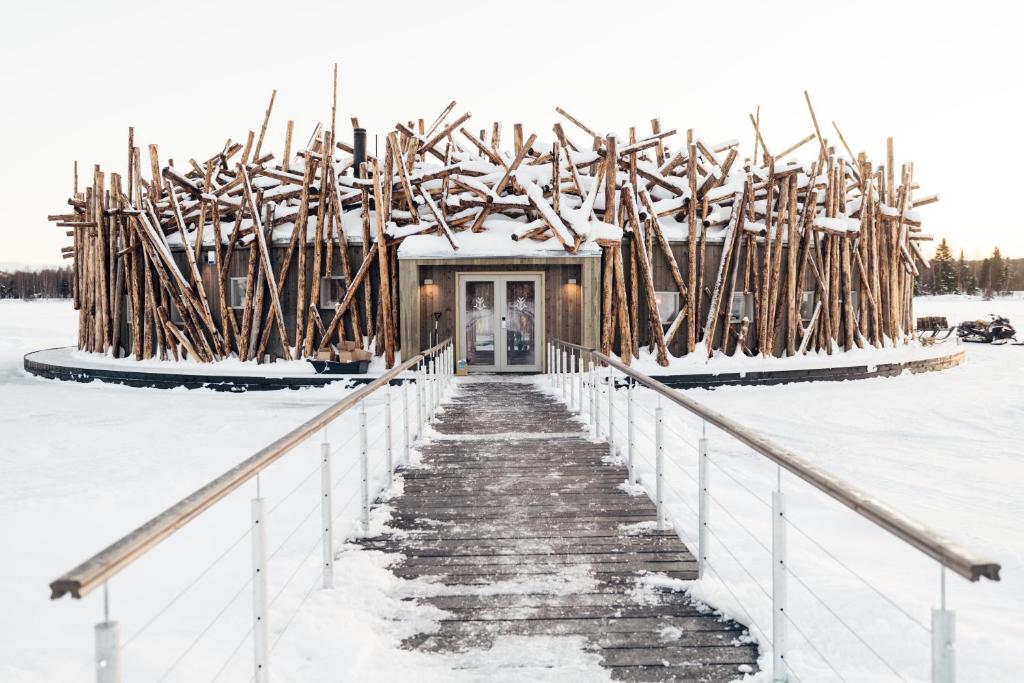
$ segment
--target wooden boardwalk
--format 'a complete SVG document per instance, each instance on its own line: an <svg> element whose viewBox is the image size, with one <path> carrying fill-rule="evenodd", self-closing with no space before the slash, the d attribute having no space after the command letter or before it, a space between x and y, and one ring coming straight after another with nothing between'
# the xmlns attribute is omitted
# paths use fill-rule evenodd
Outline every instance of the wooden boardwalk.
<svg viewBox="0 0 1024 683"><path fill-rule="evenodd" d="M440 652L486 649L500 636L578 636L599 655L614 679L645 681L731 681L756 668L757 647L740 641L744 628L700 608L664 579L696 579L696 561L672 531L654 531L655 508L646 495L631 495L621 486L628 476L623 465L609 462L607 443L593 443L563 404L522 380L460 379L458 389L432 426L441 436L422 447L422 466L404 470L404 494L389 501L394 510L389 534L364 540L363 546L402 554L405 559L392 566L395 575L446 583L445 595L421 600L449 613L437 631L410 638L407 647Z"/></svg>

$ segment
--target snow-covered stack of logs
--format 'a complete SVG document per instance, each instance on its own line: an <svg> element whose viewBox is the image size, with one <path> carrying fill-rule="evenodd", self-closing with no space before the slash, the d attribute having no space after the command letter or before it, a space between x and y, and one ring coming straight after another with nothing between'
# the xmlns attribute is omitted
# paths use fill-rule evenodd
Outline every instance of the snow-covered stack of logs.
<svg viewBox="0 0 1024 683"><path fill-rule="evenodd" d="M455 101L429 124L423 119L397 124L384 140L382 159L369 155L357 169L352 146L339 139L333 106L330 126L318 125L304 148L293 150L293 123L288 121L280 161L264 147L273 95L258 134L250 130L243 144L229 140L207 160L161 166L157 145L148 145L148 168L129 128L127 174L95 172L80 192L77 164L70 213L52 216L74 241L63 253L75 261L74 302L80 313L79 348L135 358L253 359L313 357L349 345L372 348L391 365L398 345L396 248L412 234L434 234L455 250L497 218L521 222L511 239L547 241L571 254L594 242L603 249L602 348L630 361L645 339L661 364L667 364L668 346L680 334L686 352L785 355L901 343L911 332L911 297L923 235L916 208L938 198L914 198L913 164L896 167L890 138L885 162L874 166L863 153L853 154L833 121L842 149L830 147L807 100L814 132L777 155L770 152L755 116L752 156L741 160L737 141L708 145L690 131L663 130L655 118L649 134L601 135L561 108L547 145L514 124L511 149L503 150L500 123L472 132L469 112L454 117ZM653 277L656 259L663 259L679 292L680 309L668 326L661 325ZM227 267L236 251L249 257L242 310L227 306ZM331 316L322 318L317 307L322 276L335 271L339 259L345 289ZM286 326L281 294L292 268L297 275L294 324ZM752 315L730 320L734 292L753 292ZM812 316L801 316L801 297L808 274L815 284ZM350 262L346 230L361 232L362 261ZM816 141L816 154L806 165L789 159L795 150ZM678 264L670 244L677 235L686 238L685 260ZM202 277L203 256L212 249L213 277ZM270 256L275 237L287 247L282 260ZM718 263L708 263L708 244L721 245ZM121 339L122 316L131 316L130 339ZM216 298L221 315L214 316L209 302Z"/></svg>

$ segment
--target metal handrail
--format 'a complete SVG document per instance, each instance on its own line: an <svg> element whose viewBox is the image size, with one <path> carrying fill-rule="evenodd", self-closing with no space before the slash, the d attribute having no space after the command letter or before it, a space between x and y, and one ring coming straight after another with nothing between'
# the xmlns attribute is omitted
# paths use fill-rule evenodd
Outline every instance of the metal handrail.
<svg viewBox="0 0 1024 683"><path fill-rule="evenodd" d="M873 498L863 490L825 471L799 455L729 418L672 389L664 384L596 350L553 338L550 342L587 353L594 359L623 373L661 396L712 424L811 485L970 581L976 581L983 577L995 581L999 580L1000 565L970 553L943 536Z"/></svg>
<svg viewBox="0 0 1024 683"><path fill-rule="evenodd" d="M399 365L326 409L187 496L50 583L52 600L69 593L75 598L81 598L99 586L206 510L351 408L404 372L428 358L436 355L452 341L448 338Z"/></svg>

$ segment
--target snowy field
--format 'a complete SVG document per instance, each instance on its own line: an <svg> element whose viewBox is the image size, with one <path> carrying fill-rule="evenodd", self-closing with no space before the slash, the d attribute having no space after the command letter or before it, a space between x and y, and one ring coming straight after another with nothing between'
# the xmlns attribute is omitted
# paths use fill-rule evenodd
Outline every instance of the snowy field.
<svg viewBox="0 0 1024 683"><path fill-rule="evenodd" d="M76 316L68 302L0 302L0 548L0 681L91 680L93 624L102 618L101 596L50 603L46 584L62 572L345 394L335 388L230 395L206 390L146 390L99 384L64 384L25 375L20 365L25 351L74 343ZM916 519L1003 565L1003 582L973 584L949 575L949 606L956 610L960 681L1009 681L1018 678L1024 611L1024 502L1019 495L1024 475L1019 443L1024 435L1024 347L968 347L967 363L947 372L888 379L688 392L691 396L777 440ZM402 637L429 627L437 614L401 599L438 590L393 578L374 552L343 552L337 564L337 590L313 591L319 578L318 445L311 442L274 465L261 480L270 511L272 660L275 680L502 680L492 668L511 661L523 666L508 680L551 678L547 665L559 663L558 680L597 680L603 675L593 659L562 638L538 648L507 638L486 660L428 656L396 649ZM927 680L929 610L939 602L937 565L789 476L783 477L790 509L790 566L828 608L791 580L793 663L802 681ZM248 506L255 487L246 486L111 581L110 605L126 643L127 680L249 680ZM761 459L712 431L712 567L728 579L728 590L714 576L693 587L696 594L766 633L771 625L763 588L769 588L768 511L758 499L768 500L776 472ZM667 431L671 511L684 537L693 538L696 464L692 447L697 425L672 411ZM331 429L339 536L354 528L357 511L353 415ZM1000 311L1024 329L1024 299L988 301L947 297L918 299L915 313L947 315L951 323ZM377 482L385 474L379 457L373 464ZM370 405L371 421L378 418L379 405ZM796 628L812 636L809 647ZM842 624L855 628L861 643Z"/></svg>
<svg viewBox="0 0 1024 683"><path fill-rule="evenodd" d="M947 573L947 605L957 613L957 654L960 681L1018 681L1024 635L1024 501L1019 494L1024 483L1024 347L967 345L966 363L945 372L835 383L811 383L772 387L734 387L686 392L690 397L762 433L973 552L1002 564L1002 581L972 583ZM939 606L939 565L785 472L781 481L788 503L790 587L789 659L800 681L930 681L929 610ZM771 632L770 507L777 467L712 427L708 432L711 463L711 567L708 578L691 587L695 594L747 624L763 643ZM667 498L675 524L690 546L696 537L698 421L679 407L665 408ZM951 325L999 312L1024 329L1024 295L1008 298L926 297L915 300L915 315L946 315ZM651 392L639 391L638 468L646 485L653 481L653 410L658 398ZM625 415L619 412L616 425L620 453L626 450Z"/></svg>

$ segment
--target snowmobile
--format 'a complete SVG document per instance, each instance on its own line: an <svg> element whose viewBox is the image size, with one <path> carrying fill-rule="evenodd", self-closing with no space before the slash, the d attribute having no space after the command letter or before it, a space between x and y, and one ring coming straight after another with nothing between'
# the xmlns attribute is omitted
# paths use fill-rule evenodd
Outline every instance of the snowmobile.
<svg viewBox="0 0 1024 683"><path fill-rule="evenodd" d="M957 329L957 335L965 342L1001 344L1006 344L1012 340L1016 343L1016 333L1008 318L990 313L991 320L987 321L981 320L961 322ZM1024 342L1019 342L1015 345L1024 344Z"/></svg>

